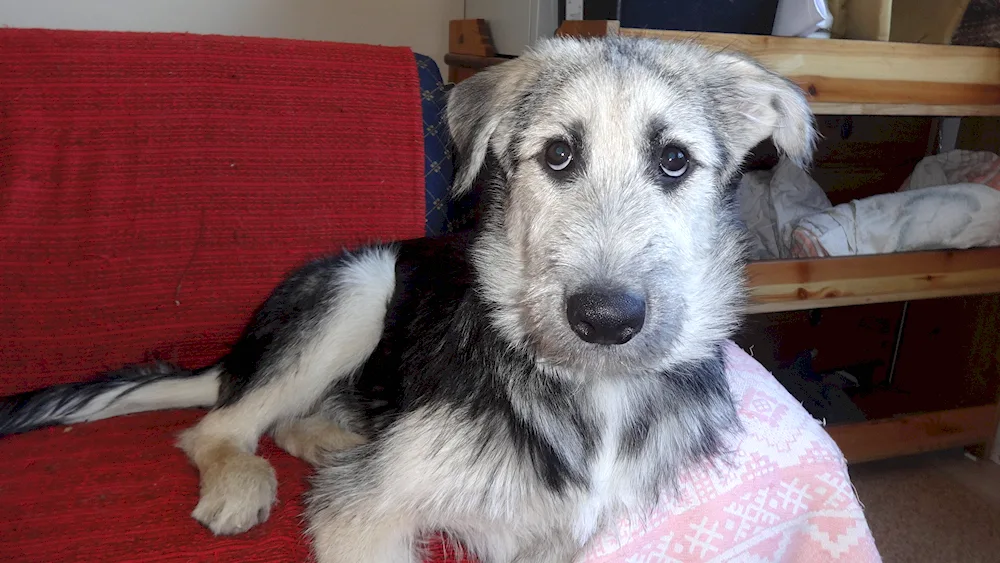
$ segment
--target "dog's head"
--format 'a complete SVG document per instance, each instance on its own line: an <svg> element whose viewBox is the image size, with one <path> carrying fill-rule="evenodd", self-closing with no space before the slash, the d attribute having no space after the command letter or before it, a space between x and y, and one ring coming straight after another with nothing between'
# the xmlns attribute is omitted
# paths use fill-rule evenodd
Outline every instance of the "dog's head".
<svg viewBox="0 0 1000 563"><path fill-rule="evenodd" d="M446 116L460 161L453 192L460 196L483 178L480 232L473 251L484 297L494 308L494 321L512 342L529 348L542 365L567 374L667 369L671 364L703 358L736 327L743 300L742 234L735 219L734 188L742 162L752 148L769 137L786 156L804 165L810 158L814 141L814 121L803 93L794 84L747 58L728 52L713 52L694 45L615 37L597 40L552 39L517 59L488 69L458 84L451 92Z"/></svg>

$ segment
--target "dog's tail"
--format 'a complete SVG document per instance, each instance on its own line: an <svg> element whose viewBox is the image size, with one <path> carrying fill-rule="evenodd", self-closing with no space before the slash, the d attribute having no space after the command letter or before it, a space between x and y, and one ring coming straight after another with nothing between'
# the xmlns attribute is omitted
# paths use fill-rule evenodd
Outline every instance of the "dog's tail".
<svg viewBox="0 0 1000 563"><path fill-rule="evenodd" d="M212 407L218 399L220 369L215 366L196 371L188 371L166 363L158 363L128 367L91 381L63 384L0 398L0 436L25 432L52 425L80 423L134 413L149 411L180 408Z"/></svg>

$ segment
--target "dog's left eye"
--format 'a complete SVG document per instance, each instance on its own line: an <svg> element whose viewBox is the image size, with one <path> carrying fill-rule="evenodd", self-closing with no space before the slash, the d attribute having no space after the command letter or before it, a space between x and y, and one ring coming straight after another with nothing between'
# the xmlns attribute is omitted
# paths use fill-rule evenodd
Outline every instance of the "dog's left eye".
<svg viewBox="0 0 1000 563"><path fill-rule="evenodd" d="M689 159L683 149L673 145L668 145L662 151L659 164L661 171L668 176L674 178L678 178L684 175L687 171L689 167Z"/></svg>
<svg viewBox="0 0 1000 563"><path fill-rule="evenodd" d="M545 153L545 160L547 165L554 171L560 171L566 169L572 161L573 156L571 147L565 141L554 141L547 146Z"/></svg>

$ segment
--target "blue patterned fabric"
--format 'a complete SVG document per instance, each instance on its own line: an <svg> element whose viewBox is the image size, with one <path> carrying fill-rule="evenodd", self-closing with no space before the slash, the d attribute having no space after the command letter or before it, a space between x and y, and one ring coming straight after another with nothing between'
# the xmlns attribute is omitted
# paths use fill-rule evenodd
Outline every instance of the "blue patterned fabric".
<svg viewBox="0 0 1000 563"><path fill-rule="evenodd" d="M447 90L435 61L429 57L415 53L420 85L424 132L426 215L426 236L435 236L443 234L450 230L450 207L448 194L453 178L453 165L449 149L450 143L444 115Z"/></svg>

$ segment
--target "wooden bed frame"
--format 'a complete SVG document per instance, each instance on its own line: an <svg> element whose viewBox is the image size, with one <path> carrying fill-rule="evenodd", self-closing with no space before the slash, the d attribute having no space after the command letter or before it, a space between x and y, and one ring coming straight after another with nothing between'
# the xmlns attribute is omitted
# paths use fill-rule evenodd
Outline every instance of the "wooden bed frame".
<svg viewBox="0 0 1000 563"><path fill-rule="evenodd" d="M556 34L582 36L614 34L694 41L711 47L744 51L798 84L807 94L816 115L975 116L1000 116L1000 49L839 39L816 39L621 28L615 21L565 21ZM752 262L748 267L751 289L750 314L1000 293L1000 248L911 252L882 255ZM861 423L831 425L827 429L851 463L952 447L977 447L977 453L995 457L994 438L1000 417L1000 397L989 397L979 406L903 414ZM451 82L458 82L485 68L511 59L497 56L485 20L453 20L450 29L449 53L445 57ZM1000 344L993 357L1000 377Z"/></svg>

